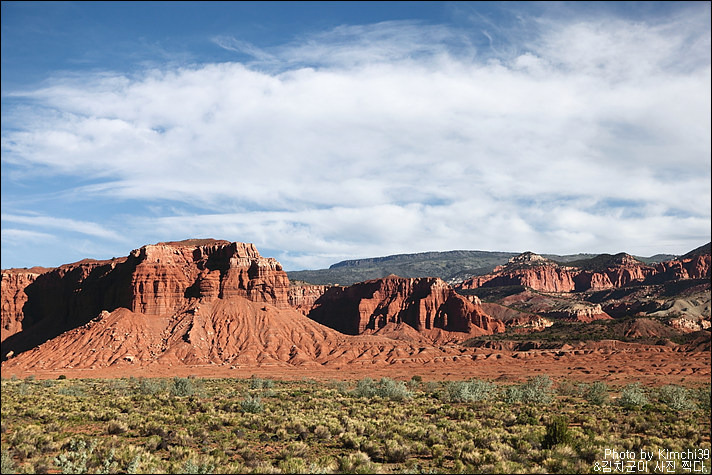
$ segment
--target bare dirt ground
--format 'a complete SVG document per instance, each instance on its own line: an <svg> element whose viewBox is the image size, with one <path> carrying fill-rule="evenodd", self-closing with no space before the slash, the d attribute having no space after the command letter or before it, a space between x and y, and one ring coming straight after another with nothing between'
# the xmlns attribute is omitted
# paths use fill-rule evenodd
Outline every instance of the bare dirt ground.
<svg viewBox="0 0 712 475"><path fill-rule="evenodd" d="M478 349L467 349L449 360L420 363L405 362L385 364L378 360L368 363L342 365L298 366L282 364L252 366L204 365L156 365L140 366L124 361L106 368L88 369L65 368L56 370L39 370L23 371L17 368L5 368L2 373L3 378L32 376L43 379L55 379L60 375L72 378L171 377L177 376L248 378L254 375L258 377L293 380L307 379L326 380L348 380L387 377L404 380L418 374L425 380L457 380L477 378L507 382L518 382L539 374L545 374L553 378L587 382L598 380L613 384L625 384L636 382L648 385L709 383L711 375L711 357L708 351L682 352L670 347L633 345L610 341L593 344L599 348L568 349L564 350L498 351Z"/></svg>

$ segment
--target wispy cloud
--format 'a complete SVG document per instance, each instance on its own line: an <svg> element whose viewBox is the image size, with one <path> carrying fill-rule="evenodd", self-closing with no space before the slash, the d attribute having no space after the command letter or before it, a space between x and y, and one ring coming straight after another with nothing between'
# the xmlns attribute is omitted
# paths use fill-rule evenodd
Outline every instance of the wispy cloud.
<svg viewBox="0 0 712 475"><path fill-rule="evenodd" d="M151 208L148 214L125 213L120 217L130 232L151 242L200 235L256 242L262 249L285 250L286 267L322 266L341 258L436 249L468 248L560 252L599 251L659 252L661 242L682 252L710 238L710 56L708 19L689 12L665 22L538 19L537 35L499 48L506 31L496 31L497 54L484 53L475 46L483 31L406 22L343 26L267 50L228 36L212 38L219 47L250 56L250 61L154 69L136 77L115 73L51 81L44 87L15 97L24 104L4 112L14 127L3 128L3 166L87 177L74 191L90 200L109 200ZM100 216L83 217L80 210L60 218L3 215L3 222L70 229L100 238L117 239ZM689 210L684 217L671 210Z"/></svg>
<svg viewBox="0 0 712 475"><path fill-rule="evenodd" d="M1 232L3 242L10 242L14 244L24 244L29 242L35 244L46 242L53 240L53 235L48 233L27 230L25 229L3 228Z"/></svg>
<svg viewBox="0 0 712 475"><path fill-rule="evenodd" d="M263 62L267 61L272 62L277 59L271 54L249 42L235 38L231 36L219 35L211 39L218 46L229 51L247 55L259 61Z"/></svg>
<svg viewBox="0 0 712 475"><path fill-rule="evenodd" d="M100 225L92 222L81 221L72 219L51 217L38 215L16 215L3 213L1 216L2 221L11 223L22 224L45 229L54 229L82 234L98 238L117 240L123 240L119 234ZM26 231L26 236L39 236L46 235L46 233L31 232ZM14 230L12 234L19 237L19 230Z"/></svg>

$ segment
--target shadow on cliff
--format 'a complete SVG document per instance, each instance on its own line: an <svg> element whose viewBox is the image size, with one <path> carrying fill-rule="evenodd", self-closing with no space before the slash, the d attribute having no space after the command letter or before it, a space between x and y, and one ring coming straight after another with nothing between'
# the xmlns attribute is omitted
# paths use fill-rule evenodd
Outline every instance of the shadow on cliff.
<svg viewBox="0 0 712 475"><path fill-rule="evenodd" d="M120 307L130 308L132 300L131 277L136 265L135 259L129 259L106 262L82 262L61 267L41 275L24 290L28 297L23 307L23 330L7 338L2 344L2 361L8 360L7 354L16 356L37 346L65 332L86 324L105 310L110 312Z"/></svg>

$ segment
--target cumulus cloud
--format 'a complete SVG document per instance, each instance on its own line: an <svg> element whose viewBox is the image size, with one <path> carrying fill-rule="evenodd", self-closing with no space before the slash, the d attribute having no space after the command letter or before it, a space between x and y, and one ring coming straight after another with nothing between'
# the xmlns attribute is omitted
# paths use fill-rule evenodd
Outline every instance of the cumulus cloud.
<svg viewBox="0 0 712 475"><path fill-rule="evenodd" d="M30 174L35 170L85 178L85 183L62 191L67 196L126 203L126 212L112 216L42 218L45 227L78 229L97 238L115 239L115 225L151 242L209 234L214 237L250 241L280 254L287 268L320 267L344 258L432 250L471 249L552 252L684 252L710 239L710 56L708 19L686 13L665 24L611 20L553 22L540 19L538 34L495 55L477 50L473 36L483 32L407 22L344 26L266 50L229 36L212 38L219 47L250 56L250 61L153 69L132 77L116 72L50 79L44 87L13 95L22 105L5 112L14 128L2 128L3 165ZM3 222L39 226L40 219L3 214Z"/></svg>

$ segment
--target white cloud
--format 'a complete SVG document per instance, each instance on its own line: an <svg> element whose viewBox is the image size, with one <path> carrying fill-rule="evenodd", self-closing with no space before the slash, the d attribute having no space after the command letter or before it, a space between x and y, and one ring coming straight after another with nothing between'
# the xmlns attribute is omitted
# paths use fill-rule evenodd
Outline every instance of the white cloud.
<svg viewBox="0 0 712 475"><path fill-rule="evenodd" d="M121 217L132 231L151 242L206 233L212 237L251 241L266 249L283 250L294 266L321 266L346 257L448 249L533 250L541 252L666 251L659 242L683 252L710 238L710 70L709 23L687 14L660 25L622 20L543 22L542 33L497 59L480 57L464 30L406 22L341 27L294 43L266 50L228 36L212 40L223 48L252 56L252 64L226 63L148 71L134 78L116 73L50 81L46 87L15 97L28 103L5 114L20 127L3 129L3 163L30 173L37 169L87 178L85 184L64 192L89 199L153 206L164 202L191 212ZM70 218L3 216L3 222L76 230L100 238L117 239L99 216L83 217L80 209ZM690 216L674 217L674 210L687 210Z"/></svg>
<svg viewBox="0 0 712 475"><path fill-rule="evenodd" d="M26 225L48 229L55 229L82 234L98 238L116 240L122 240L119 234L114 231L107 229L103 226L95 223L71 219L37 215L28 215L24 216L4 213L0 216L3 222L7 222ZM25 231L26 235L35 237L45 235L44 233L33 232ZM20 231L14 229L13 233L16 237Z"/></svg>
<svg viewBox="0 0 712 475"><path fill-rule="evenodd" d="M9 242L16 245L29 243L38 244L54 239L52 235L47 233L32 231L23 229L5 228L1 231L3 244Z"/></svg>
<svg viewBox="0 0 712 475"><path fill-rule="evenodd" d="M277 59L272 55L250 43L245 41L239 40L233 37L221 35L213 38L213 42L222 48L231 51L248 55L259 61L274 61Z"/></svg>

